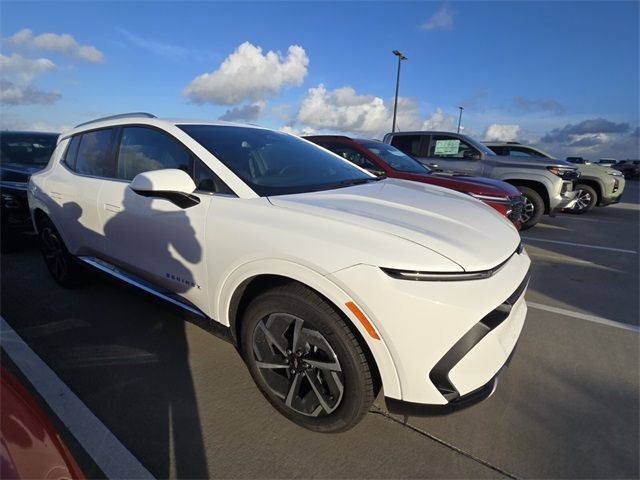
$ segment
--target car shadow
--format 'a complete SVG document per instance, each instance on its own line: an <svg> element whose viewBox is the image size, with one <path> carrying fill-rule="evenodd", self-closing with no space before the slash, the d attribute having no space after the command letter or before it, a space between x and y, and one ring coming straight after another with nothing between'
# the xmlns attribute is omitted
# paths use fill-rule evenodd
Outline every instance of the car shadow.
<svg viewBox="0 0 640 480"><path fill-rule="evenodd" d="M158 478L206 478L210 477L205 452L198 405L189 360L189 350L184 320L189 318L179 308L153 298L137 289L112 279L115 287L106 289L95 278L112 278L102 274L89 274L87 283L74 291L60 288L47 273L44 265L16 276L9 268L19 262L19 253L3 263L3 298L21 299L21 305L2 303L3 313L16 331L51 367L67 385L73 385L76 394L152 474ZM196 282L187 262L196 263L202 259L202 249L195 237L195 231L184 211L176 209L169 213L154 209L152 199L136 202L128 188L121 210L105 224L104 235L86 227L82 207L73 201L59 205L50 199L52 219L65 219L58 229L82 238L86 245L105 245L109 252L111 242L118 242L134 256L136 251L164 268L158 277L171 283L172 291L184 293L195 287ZM136 220L142 217L160 219L170 215L174 230L157 229ZM30 295L41 295L44 290L51 307L45 316L29 300ZM180 283L166 277L165 271L181 279ZM6 286L6 280L20 284ZM88 255L94 253L89 250L81 253Z"/></svg>

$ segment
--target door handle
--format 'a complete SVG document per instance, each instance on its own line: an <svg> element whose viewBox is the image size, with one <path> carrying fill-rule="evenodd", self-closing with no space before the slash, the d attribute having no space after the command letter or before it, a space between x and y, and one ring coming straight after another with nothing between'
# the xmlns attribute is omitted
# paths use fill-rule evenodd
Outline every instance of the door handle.
<svg viewBox="0 0 640 480"><path fill-rule="evenodd" d="M116 205L105 203L104 206L105 210L116 213L122 211L122 207L120 205Z"/></svg>

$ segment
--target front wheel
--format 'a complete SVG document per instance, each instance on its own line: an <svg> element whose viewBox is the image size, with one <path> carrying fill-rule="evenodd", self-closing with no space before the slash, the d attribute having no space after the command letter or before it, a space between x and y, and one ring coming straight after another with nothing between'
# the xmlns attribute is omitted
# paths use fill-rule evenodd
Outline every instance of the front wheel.
<svg viewBox="0 0 640 480"><path fill-rule="evenodd" d="M576 194L576 202L573 207L569 210L571 213L580 214L585 213L593 209L596 205L598 201L598 196L596 191L591 186L583 184L577 184L575 188Z"/></svg>
<svg viewBox="0 0 640 480"><path fill-rule="evenodd" d="M301 285L292 283L272 289L260 295L250 303L243 317L241 332L241 348L243 357L256 384L268 401L284 416L302 427L315 431L329 433L345 431L356 425L367 412L376 394L371 371L361 345L345 322L327 302L314 292Z"/></svg>
<svg viewBox="0 0 640 480"><path fill-rule="evenodd" d="M545 206L542 197L534 190L528 187L518 186L517 188L520 190L524 198L524 204L520 220L522 224L521 226L521 230L526 230L532 227L538 223L544 213Z"/></svg>

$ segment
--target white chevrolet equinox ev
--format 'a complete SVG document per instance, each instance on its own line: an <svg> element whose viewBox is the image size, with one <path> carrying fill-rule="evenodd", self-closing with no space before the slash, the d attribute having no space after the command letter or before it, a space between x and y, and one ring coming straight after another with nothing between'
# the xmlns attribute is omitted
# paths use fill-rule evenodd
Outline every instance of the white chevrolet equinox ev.
<svg viewBox="0 0 640 480"><path fill-rule="evenodd" d="M394 179L381 179L318 146L289 134L253 126L224 123L162 120L144 112L103 118L83 124L61 136L47 168L31 177L28 192L30 208L48 270L62 287L77 285L87 264L188 310L193 318L236 345L263 396L284 416L303 427L320 432L339 432L355 426L367 411L382 387L389 412L416 415L444 414L482 401L494 391L499 373L508 362L521 332L527 309L524 298L531 262L512 223L473 197L435 186Z"/></svg>

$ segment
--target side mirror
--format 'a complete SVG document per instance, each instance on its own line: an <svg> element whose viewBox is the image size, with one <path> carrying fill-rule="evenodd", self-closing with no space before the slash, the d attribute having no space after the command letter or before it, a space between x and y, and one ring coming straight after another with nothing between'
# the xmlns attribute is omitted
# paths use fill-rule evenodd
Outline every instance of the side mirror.
<svg viewBox="0 0 640 480"><path fill-rule="evenodd" d="M165 199L173 203L180 208L185 209L199 204L200 200L197 196L192 194L196 189L196 185L190 176L184 171L177 169L164 169L145 172L136 175L128 187L137 194L146 197Z"/></svg>
<svg viewBox="0 0 640 480"><path fill-rule="evenodd" d="M463 158L467 159L471 159L476 160L480 159L480 153L476 152L472 150L465 150L463 154Z"/></svg>

